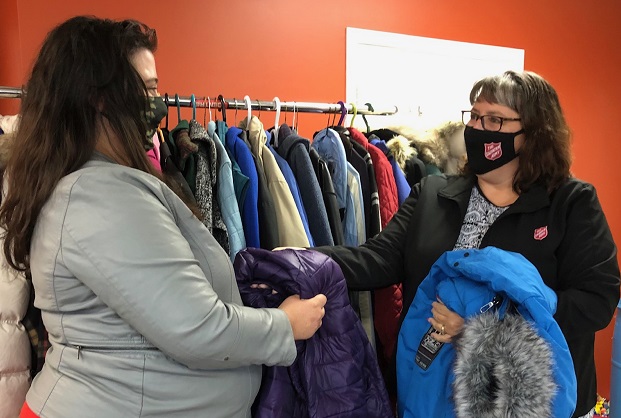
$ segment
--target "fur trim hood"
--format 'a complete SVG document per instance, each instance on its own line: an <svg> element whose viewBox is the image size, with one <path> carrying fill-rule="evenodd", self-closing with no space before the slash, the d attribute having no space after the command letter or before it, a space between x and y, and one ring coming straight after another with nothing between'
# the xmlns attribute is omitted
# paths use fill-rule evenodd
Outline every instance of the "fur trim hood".
<svg viewBox="0 0 621 418"><path fill-rule="evenodd" d="M420 131L408 126L394 126L388 128L409 141L410 145L414 147L418 152L418 155L424 163L435 165L440 168L444 165L444 161L448 158L448 147L435 137L424 132Z"/></svg>
<svg viewBox="0 0 621 418"><path fill-rule="evenodd" d="M411 146L409 141L405 136L399 135L393 138L387 142L387 146L391 154L401 169L405 172L405 169L407 160L413 156L417 156L418 154L417 150Z"/></svg>
<svg viewBox="0 0 621 418"><path fill-rule="evenodd" d="M456 355L454 367L455 379L453 386L453 396L457 417L462 418L520 418L531 417L535 418L552 416L550 401L557 390L553 373L553 354L547 342L541 338L531 324L518 314L508 314L501 320L497 312L488 311L467 321L461 334L454 339Z"/></svg>
<svg viewBox="0 0 621 418"><path fill-rule="evenodd" d="M426 164L431 164L437 166L444 174L458 174L466 158L465 146L463 143L463 125L461 122L448 122L428 131L422 131L406 126L399 126L389 127L390 130L398 134L395 138L405 139L409 145L418 151L419 158ZM403 170L400 160L395 157L400 166Z"/></svg>

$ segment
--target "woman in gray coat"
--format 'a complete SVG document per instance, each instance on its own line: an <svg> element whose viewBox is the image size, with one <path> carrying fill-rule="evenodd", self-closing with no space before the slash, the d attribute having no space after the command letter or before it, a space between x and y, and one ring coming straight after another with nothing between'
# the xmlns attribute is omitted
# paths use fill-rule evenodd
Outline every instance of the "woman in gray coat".
<svg viewBox="0 0 621 418"><path fill-rule="evenodd" d="M152 53L156 45L155 31L135 21L118 22L88 17L75 17L49 32L32 70L22 105L22 117L6 172L0 221L5 230L4 254L12 268L31 271L36 297L51 344L43 370L37 375L27 395L22 416L59 417L247 417L261 381L261 365L290 365L296 357L295 339L309 339L321 324L325 295L306 300L291 296L277 309L243 308L230 259L188 206L151 166L145 154L154 130L167 109L157 92L157 76ZM144 63L153 71L140 71Z"/></svg>

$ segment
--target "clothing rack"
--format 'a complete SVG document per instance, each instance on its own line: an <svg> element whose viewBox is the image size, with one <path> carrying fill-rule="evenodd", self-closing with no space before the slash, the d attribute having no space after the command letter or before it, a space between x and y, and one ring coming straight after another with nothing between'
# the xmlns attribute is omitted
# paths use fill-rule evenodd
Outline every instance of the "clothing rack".
<svg viewBox="0 0 621 418"><path fill-rule="evenodd" d="M0 86L0 98L21 98L22 94L22 90L23 89L19 88Z"/></svg>
<svg viewBox="0 0 621 418"><path fill-rule="evenodd" d="M226 109L241 110L248 109L249 102L251 110L264 111L278 111L278 105L276 99L271 101L230 98L201 96L199 97L171 95L164 95L165 103L170 107L183 107L221 109ZM337 114L384 115L395 115L398 111L397 105L390 108L382 109L376 109L368 103L361 105L357 105L350 103L329 103L307 102L286 101L280 103L280 110L286 112ZM22 95L22 88L0 86L0 98L20 98Z"/></svg>
<svg viewBox="0 0 621 418"><path fill-rule="evenodd" d="M312 113L337 114L342 113L344 107L346 114L375 115L395 115L398 111L397 106L393 106L389 109L376 109L371 105L367 104L361 105L355 105L351 103L330 103L286 101L280 103L280 110L289 112ZM170 107L176 107L178 102L179 107L188 107L222 109L222 100L226 109L243 110L248 109L247 102L243 99L218 98L204 97L195 97L193 106L191 96L177 97L168 95L165 99L166 104ZM258 100L250 100L250 106L251 110L264 111L277 111L277 102L273 100L272 101Z"/></svg>

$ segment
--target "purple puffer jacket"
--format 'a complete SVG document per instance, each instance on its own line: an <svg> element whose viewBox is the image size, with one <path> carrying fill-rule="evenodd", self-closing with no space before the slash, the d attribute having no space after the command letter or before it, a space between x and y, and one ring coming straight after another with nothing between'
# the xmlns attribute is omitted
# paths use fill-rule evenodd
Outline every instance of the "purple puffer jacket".
<svg viewBox="0 0 621 418"><path fill-rule="evenodd" d="M298 293L303 300L322 293L327 296L323 325L313 337L305 341L296 341L298 356L291 367L265 367L261 388L253 407L253 418L349 417L354 418L393 417L388 397L375 356L361 323L349 303L345 279L338 265L322 253L310 250L290 250L272 251L256 248L248 248L239 252L234 263L237 280L242 299L245 305L255 307L278 307L285 298ZM252 283L262 283L268 285L268 289L250 288Z"/></svg>

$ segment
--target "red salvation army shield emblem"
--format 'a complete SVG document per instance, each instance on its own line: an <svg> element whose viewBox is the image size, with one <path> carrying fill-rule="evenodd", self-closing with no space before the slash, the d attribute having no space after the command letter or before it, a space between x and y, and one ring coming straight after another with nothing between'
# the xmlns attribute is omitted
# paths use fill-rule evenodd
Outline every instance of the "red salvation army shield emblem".
<svg viewBox="0 0 621 418"><path fill-rule="evenodd" d="M537 240L542 240L548 236L548 228L549 227L546 226L542 227L535 229L534 234L534 239Z"/></svg>
<svg viewBox="0 0 621 418"><path fill-rule="evenodd" d="M491 161L493 161L501 157L502 155L501 143L497 143L488 143L484 144L485 146L485 150L484 154L487 159Z"/></svg>

